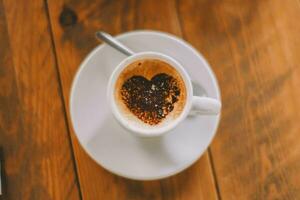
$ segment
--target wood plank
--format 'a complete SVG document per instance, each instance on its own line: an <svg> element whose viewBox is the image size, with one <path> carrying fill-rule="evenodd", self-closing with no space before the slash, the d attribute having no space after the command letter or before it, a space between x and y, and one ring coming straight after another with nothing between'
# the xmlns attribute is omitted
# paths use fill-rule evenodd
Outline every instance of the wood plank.
<svg viewBox="0 0 300 200"><path fill-rule="evenodd" d="M0 1L0 116L0 146L3 151L1 156L4 161L3 199L45 199L79 199L79 194L71 148L59 86L48 23L43 1Z"/></svg>
<svg viewBox="0 0 300 200"><path fill-rule="evenodd" d="M135 29L155 29L172 33L181 37L181 31L177 15L175 1L162 0L159 4L149 0L145 1L77 1L73 0L65 1L61 0L59 1L48 1L49 10L58 60L61 79L63 87L65 101L68 106L69 99L69 93L72 80L76 70L86 54L99 43L94 38L94 32L100 29L104 30L112 34L116 34ZM142 182L136 181L132 181L115 176L107 172L90 159L80 146L74 134L72 134L72 139L77 162L80 182L83 198L88 199L216 199L216 193L214 183L207 153L191 168L177 176L160 181Z"/></svg>
<svg viewBox="0 0 300 200"><path fill-rule="evenodd" d="M282 1L278 0L252 1L227 1L223 0L209 1L202 1L193 0L179 2L179 14L185 38L196 46L208 59L217 75L221 88L223 103L222 119L218 134L212 145L212 156L215 166L221 199L300 199L300 148L299 143L300 79L299 65L300 61L300 27L299 23L300 13L300 2L295 0Z"/></svg>

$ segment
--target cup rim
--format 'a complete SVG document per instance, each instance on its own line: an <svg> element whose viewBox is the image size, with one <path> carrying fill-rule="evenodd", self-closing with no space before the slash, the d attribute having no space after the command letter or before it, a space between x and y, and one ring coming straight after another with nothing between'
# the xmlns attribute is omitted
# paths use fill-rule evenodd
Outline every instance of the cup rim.
<svg viewBox="0 0 300 200"><path fill-rule="evenodd" d="M191 109L192 105L192 99L193 95L192 84L189 76L181 64L173 58L167 55L156 52L149 51L145 52L136 53L128 57L121 61L113 71L109 79L107 89L108 87L107 94L107 98L112 110L113 115L120 124L125 128L136 135L146 137L160 136L168 132L176 127L180 122L184 120L189 113ZM145 59L147 58L158 59L166 62L176 69L176 70L181 76L185 84L187 96L186 97L186 102L184 108L179 116L175 120L168 124L164 126L157 128L149 129L138 127L134 125L129 123L122 115L118 107L114 97L115 91L115 87L116 81L121 72L131 63L137 60L141 59Z"/></svg>

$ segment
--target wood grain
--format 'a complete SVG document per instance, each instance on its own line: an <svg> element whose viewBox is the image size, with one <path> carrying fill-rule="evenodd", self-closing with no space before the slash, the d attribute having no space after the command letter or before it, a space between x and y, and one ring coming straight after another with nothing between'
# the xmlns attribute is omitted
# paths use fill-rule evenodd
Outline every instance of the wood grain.
<svg viewBox="0 0 300 200"><path fill-rule="evenodd" d="M63 88L64 98L67 105L69 101L69 93L72 80L76 70L86 54L99 43L94 38L94 32L100 29L104 30L114 35L123 32L135 29L155 29L172 33L181 37L181 30L178 19L176 5L174 1L161 0L159 4L149 0L145 1L77 1L73 0L65 1L61 0L57 1L48 0L48 4L51 21L59 66L59 70ZM192 167L179 175L160 181L143 182L127 180L116 176L109 173L100 167L90 159L80 146L73 132L72 138L78 170L83 199L217 199L214 182L207 153Z"/></svg>
<svg viewBox="0 0 300 200"><path fill-rule="evenodd" d="M300 148L299 144L300 130L299 116L300 106L300 73L299 69L300 57L300 27L299 23L300 13L300 2L296 0L279 1L281 0L227 1L223 0L207 1L190 0L192 1L179 1L179 14L185 38L197 47L207 58L216 73L221 87L223 103L222 119L217 136L212 145L212 156L215 166L221 199L300 199Z"/></svg>
<svg viewBox="0 0 300 200"><path fill-rule="evenodd" d="M3 151L2 159L4 160L3 199L26 199L30 200L37 199L79 199L79 194L71 148L63 108L58 79L47 18L43 1L4 1L0 0L0 115L0 145Z"/></svg>

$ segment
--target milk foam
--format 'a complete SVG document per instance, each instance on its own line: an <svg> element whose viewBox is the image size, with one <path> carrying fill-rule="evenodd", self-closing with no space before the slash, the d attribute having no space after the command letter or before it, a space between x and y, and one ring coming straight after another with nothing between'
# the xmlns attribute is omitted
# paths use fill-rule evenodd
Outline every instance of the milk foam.
<svg viewBox="0 0 300 200"><path fill-rule="evenodd" d="M129 125L145 129L153 129L162 127L166 126L174 121L182 112L184 108L186 101L186 88L183 79L176 69L167 63L163 61L155 59L142 59L144 60L139 60L132 63L127 66L120 74L116 82L115 87L115 101L119 110L121 114L128 123ZM151 81L151 78L160 73L164 73L169 75L175 78L179 84L180 92L179 100L174 104L174 108L160 123L153 125L146 123L140 119L134 114L131 111L125 104L120 93L120 91L124 82L133 76L142 76Z"/></svg>

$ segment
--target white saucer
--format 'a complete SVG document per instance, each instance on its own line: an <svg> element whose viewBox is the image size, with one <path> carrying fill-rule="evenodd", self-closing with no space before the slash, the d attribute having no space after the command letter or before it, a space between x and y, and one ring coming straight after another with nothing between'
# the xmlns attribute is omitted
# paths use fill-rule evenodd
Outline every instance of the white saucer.
<svg viewBox="0 0 300 200"><path fill-rule="evenodd" d="M133 135L122 127L114 118L111 112L106 96L106 89L109 77L113 70L125 56L105 44L102 44L93 50L82 63L74 79L71 91L70 106L71 119L73 124L74 129L80 143L88 154L101 166L111 172L127 178L139 180L151 180L163 178L173 175L185 169L194 163L203 153L209 145L216 131L219 121L220 116L197 116L189 117L176 128L162 137L156 138L140 138ZM116 38L135 52L148 51L154 51L163 53L174 58L182 64L192 79L195 92L194 93L220 99L220 94L218 85L215 77L207 62L195 49L181 39L168 34L150 31L134 31L117 36Z"/></svg>

